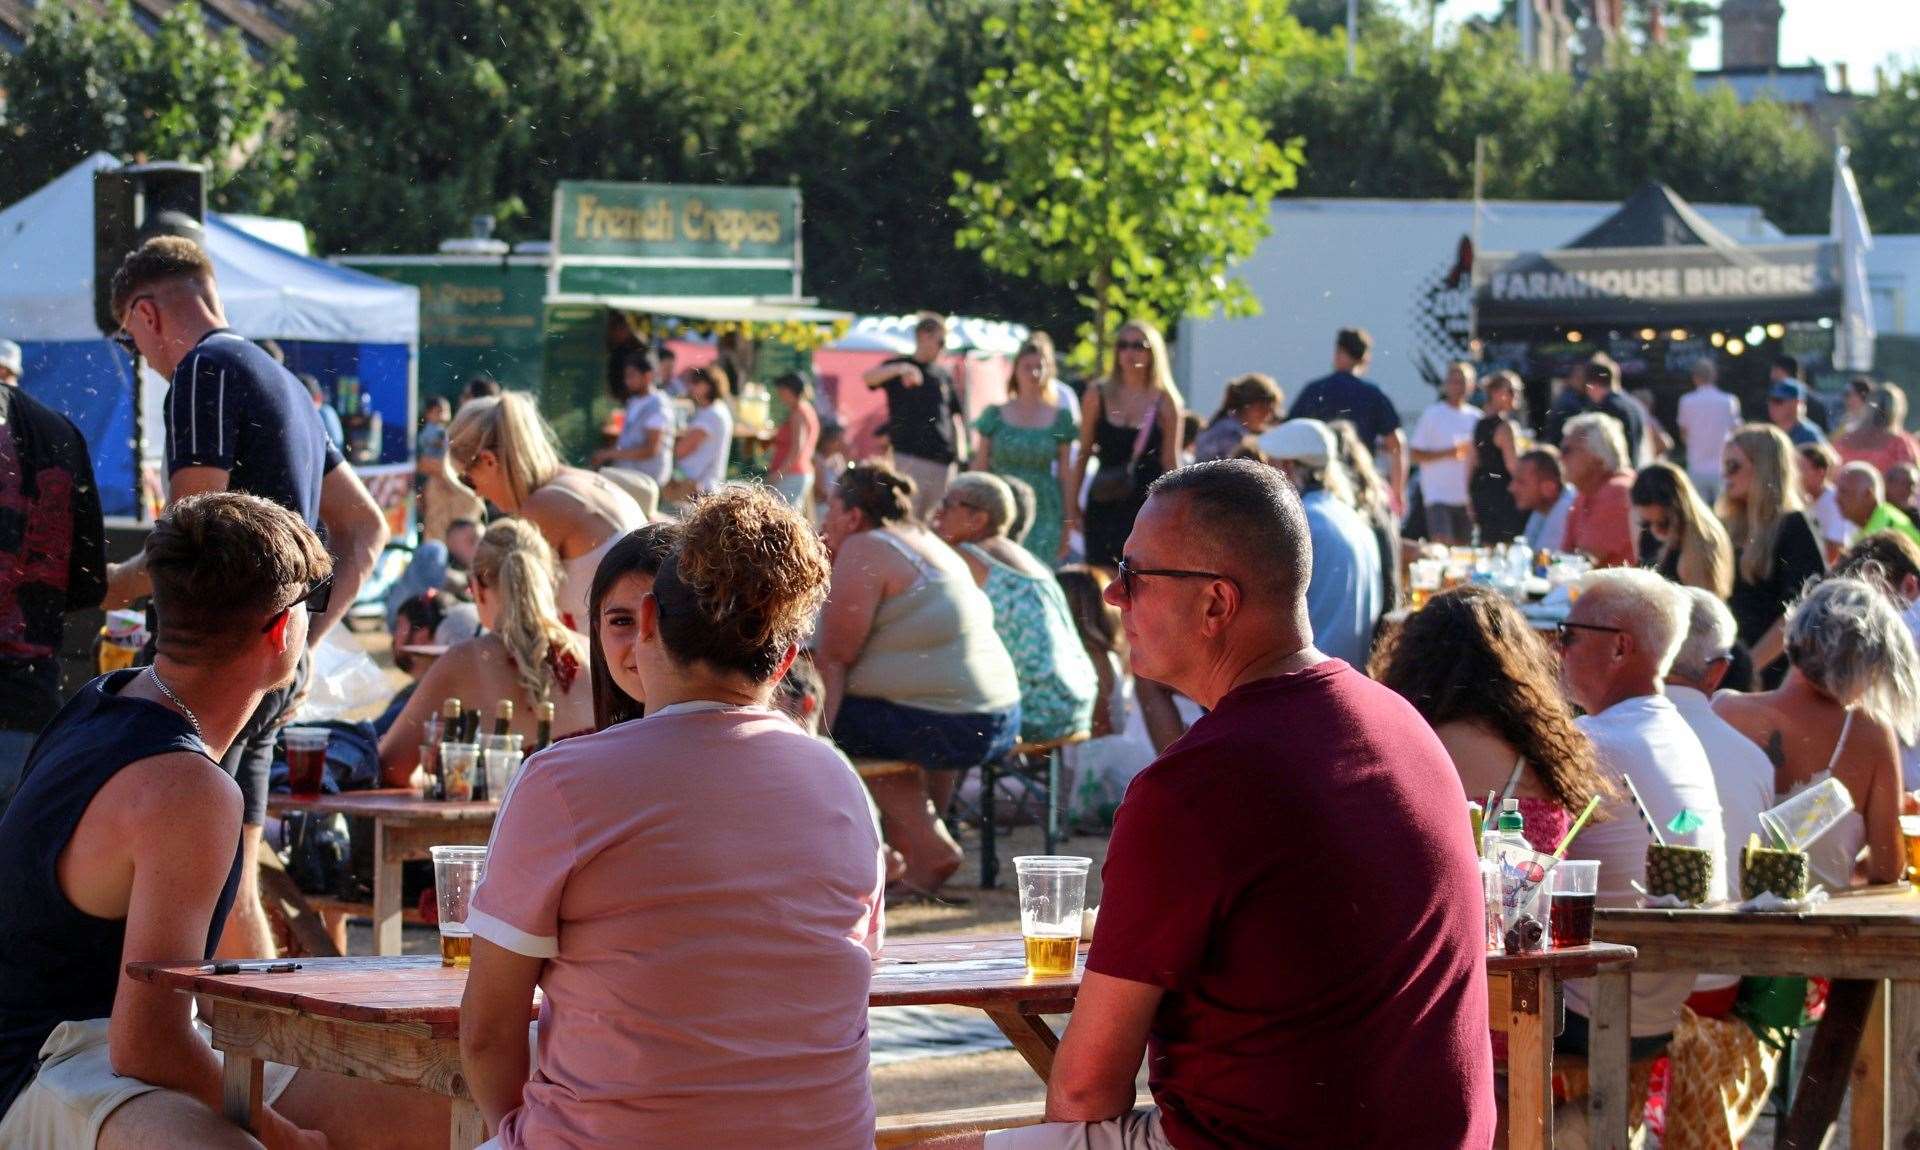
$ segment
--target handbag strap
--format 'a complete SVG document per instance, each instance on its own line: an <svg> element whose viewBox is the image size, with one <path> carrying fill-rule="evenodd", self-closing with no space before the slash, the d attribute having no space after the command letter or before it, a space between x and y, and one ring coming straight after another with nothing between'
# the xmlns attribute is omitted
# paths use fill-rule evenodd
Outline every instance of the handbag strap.
<svg viewBox="0 0 1920 1150"><path fill-rule="evenodd" d="M1157 419L1159 398L1157 393L1146 417L1139 428L1135 438L1129 462L1130 469L1137 464L1144 453L1147 442L1154 428Z"/></svg>

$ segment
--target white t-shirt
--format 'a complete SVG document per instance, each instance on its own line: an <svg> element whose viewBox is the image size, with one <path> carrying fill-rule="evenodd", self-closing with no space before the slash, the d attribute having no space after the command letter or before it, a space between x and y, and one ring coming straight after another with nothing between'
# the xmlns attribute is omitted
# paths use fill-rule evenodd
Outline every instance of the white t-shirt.
<svg viewBox="0 0 1920 1150"><path fill-rule="evenodd" d="M1735 397L1715 386L1693 389L1679 400L1677 422L1684 438L1688 471L1699 475L1721 477L1723 449L1730 436L1742 423L1738 402Z"/></svg>
<svg viewBox="0 0 1920 1150"><path fill-rule="evenodd" d="M1738 863L1750 834L1763 833L1758 815L1775 804L1773 766L1759 746L1715 713L1707 696L1694 688L1668 683L1666 693L1706 751L1721 807L1729 897L1738 897ZM1736 975L1702 975L1695 986L1697 990L1723 989L1740 981Z"/></svg>
<svg viewBox="0 0 1920 1150"><path fill-rule="evenodd" d="M1411 448L1424 451L1445 451L1472 440L1474 427L1483 415L1479 408L1464 404L1457 409L1441 401L1428 406L1419 419L1410 440ZM1420 464L1421 489L1428 503L1464 506L1468 503L1469 460L1448 459Z"/></svg>
<svg viewBox="0 0 1920 1150"><path fill-rule="evenodd" d="M1830 485L1823 490L1813 509L1813 514L1824 541L1843 547L1847 545L1854 532L1854 525L1846 519L1838 506L1836 488Z"/></svg>
<svg viewBox="0 0 1920 1150"><path fill-rule="evenodd" d="M679 468L701 493L715 491L725 480L733 429L733 420L730 408L724 400L717 400L703 408L697 408L689 422L687 430L701 430L705 434L699 445L679 461Z"/></svg>
<svg viewBox="0 0 1920 1150"><path fill-rule="evenodd" d="M621 459L616 466L646 474L658 484L665 484L670 477L673 457L674 427L669 401L657 388L644 396L630 397L625 408L625 420L616 446L623 450L637 448L643 442L648 431L658 430L659 434L654 454L641 459Z"/></svg>
<svg viewBox="0 0 1920 1150"><path fill-rule="evenodd" d="M1708 849L1716 856L1708 901L1723 902L1728 891L1724 831L1715 777L1704 748L1671 700L1660 694L1629 699L1577 721L1593 742L1602 769L1609 777L1630 776L1667 843ZM1605 907L1637 906L1639 895L1630 884L1644 881L1646 848L1652 836L1621 785L1618 796L1603 807L1607 820L1594 819L1575 839L1566 857L1600 861L1597 905ZM1657 1036L1674 1030L1681 1006L1693 991L1696 974L1684 973L1638 974L1632 979L1632 1037ZM1567 983L1567 1006L1591 1018L1592 983L1588 979ZM1684 807L1700 818L1700 826L1683 834L1670 831L1665 827Z"/></svg>

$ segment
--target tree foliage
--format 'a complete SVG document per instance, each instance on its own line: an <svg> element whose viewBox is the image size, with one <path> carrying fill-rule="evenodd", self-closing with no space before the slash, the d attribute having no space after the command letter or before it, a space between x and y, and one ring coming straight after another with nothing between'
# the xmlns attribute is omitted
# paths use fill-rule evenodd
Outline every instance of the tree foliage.
<svg viewBox="0 0 1920 1150"><path fill-rule="evenodd" d="M1920 67L1885 76L1877 93L1858 104L1855 120L1848 133L1854 149L1852 159L1869 221L1878 232L1920 232Z"/></svg>
<svg viewBox="0 0 1920 1150"><path fill-rule="evenodd" d="M1360 76L1289 75L1276 89L1269 105L1273 139L1303 138L1306 163L1301 189L1304 194L1464 198L1472 194L1475 138L1489 142L1484 191L1492 198L1593 200L1621 199L1647 179L1663 180L1684 196L1705 201L1755 203L1788 231L1824 229L1828 172L1826 152L1817 134L1779 104L1765 101L1742 107L1724 87L1698 93L1678 50L1651 48L1628 55L1578 84L1566 76L1514 67L1516 44L1504 29L1469 29L1429 54L1406 28L1385 25L1364 40Z"/></svg>
<svg viewBox="0 0 1920 1150"><path fill-rule="evenodd" d="M1298 147L1268 140L1246 97L1260 85L1259 70L1286 53L1300 29L1277 8L1253 0L1027 0L987 24L988 35L1006 40L1012 64L989 67L974 94L975 113L986 150L987 172L957 172L954 204L968 220L957 238L996 269L1074 291L1094 316L1087 334L1096 346L1128 314L1165 322L1215 307L1246 315L1257 307L1250 293L1228 274L1230 263L1248 256L1267 230L1266 201L1294 184Z"/></svg>
<svg viewBox="0 0 1920 1150"><path fill-rule="evenodd" d="M38 188L95 150L129 159L198 161L207 165L210 197L216 205L269 211L284 203L300 164L277 119L286 93L298 85L284 53L260 65L251 59L238 33L209 34L194 4L174 6L151 38L136 24L125 0L116 0L96 10L80 5L45 5L38 10L20 54L0 57L0 89L9 94L0 109L0 204L10 202Z"/></svg>

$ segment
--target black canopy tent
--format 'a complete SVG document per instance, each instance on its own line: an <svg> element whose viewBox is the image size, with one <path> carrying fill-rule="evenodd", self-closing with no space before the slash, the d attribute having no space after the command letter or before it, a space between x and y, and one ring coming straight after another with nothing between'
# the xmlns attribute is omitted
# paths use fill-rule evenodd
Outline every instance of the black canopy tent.
<svg viewBox="0 0 1920 1150"><path fill-rule="evenodd" d="M1472 279L1477 331L1484 338L1518 338L1545 330L1632 328L1743 327L1750 324L1807 321L1837 316L1841 310L1840 252L1835 242L1813 241L1744 245L1721 233L1667 186L1651 180L1626 200L1615 213L1561 249L1521 253L1482 253L1474 262Z"/></svg>

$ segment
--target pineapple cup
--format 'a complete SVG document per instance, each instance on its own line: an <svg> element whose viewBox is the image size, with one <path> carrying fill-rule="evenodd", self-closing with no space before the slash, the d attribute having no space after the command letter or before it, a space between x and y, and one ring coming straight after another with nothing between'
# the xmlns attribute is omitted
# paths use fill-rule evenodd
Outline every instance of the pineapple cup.
<svg viewBox="0 0 1920 1150"><path fill-rule="evenodd" d="M1804 852L1748 847L1742 855L1741 890L1743 899L1750 900L1765 892L1770 892L1783 899L1796 900L1806 896L1809 882L1808 856Z"/></svg>
<svg viewBox="0 0 1920 1150"><path fill-rule="evenodd" d="M1690 906L1699 906L1707 903L1713 870L1713 856L1710 849L1695 847L1649 843L1646 851L1644 888L1651 896L1674 895Z"/></svg>

